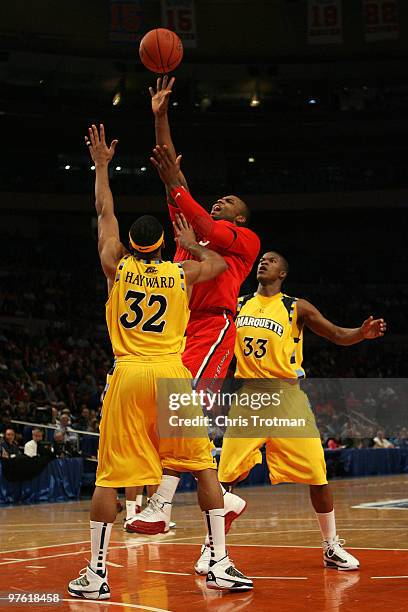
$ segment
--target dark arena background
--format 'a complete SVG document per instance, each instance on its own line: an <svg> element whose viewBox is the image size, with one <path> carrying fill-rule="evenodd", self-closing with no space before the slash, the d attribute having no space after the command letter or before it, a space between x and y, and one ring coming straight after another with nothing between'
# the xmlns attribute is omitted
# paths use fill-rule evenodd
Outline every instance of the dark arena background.
<svg viewBox="0 0 408 612"><path fill-rule="evenodd" d="M211 611L404 611L408 609L408 417L407 355L408 261L408 3L401 0L70 0L16 0L0 4L0 450L0 607L85 612L94 610ZM304 484L270 486L265 458L235 491L249 503L246 514L234 523L226 540L230 556L254 581L253 591L234 593L206 589L205 577L195 575L194 567L205 532L192 477L182 476L171 517L177 523L168 533L149 536L123 531L124 511L116 516L108 556L111 600L95 601L72 598L66 587L90 558L89 509L95 483L101 398L113 358L105 321L106 281L99 262L94 194L95 171L83 140L91 123L104 123L108 140L120 140L109 172L122 241L128 245L128 229L138 215L153 214L164 224L166 239L164 259L172 260L175 249L163 185L149 159L156 140L148 86L155 86L157 77L140 63L137 45L146 32L158 26L176 31L183 40L184 52L168 107L172 134L192 196L209 211L220 196L237 193L251 207L251 228L261 237L261 254L272 250L284 254L291 269L282 291L309 300L333 323L356 329L371 315L387 321L386 335L348 347L338 346L305 330L304 367L308 378L321 381L312 402L325 453L328 475L333 490L338 532L361 563L358 572L335 571L322 566L321 533ZM35 427L43 430L36 457L17 462ZM359 379L358 392L351 382L340 396L328 379ZM240 295L256 291L256 264L241 288ZM223 436L216 433L217 459Z"/></svg>

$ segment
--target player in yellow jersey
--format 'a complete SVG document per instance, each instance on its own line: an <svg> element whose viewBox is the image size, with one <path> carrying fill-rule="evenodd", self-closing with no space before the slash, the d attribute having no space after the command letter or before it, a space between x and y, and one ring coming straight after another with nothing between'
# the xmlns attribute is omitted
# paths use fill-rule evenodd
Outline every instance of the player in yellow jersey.
<svg viewBox="0 0 408 612"><path fill-rule="evenodd" d="M305 376L302 366L303 331L305 327L336 344L346 346L383 336L386 330L384 319L369 318L359 327L354 329L339 327L328 320L308 301L291 297L280 291L288 272L288 263L283 256L275 252L267 252L261 257L257 271L258 289L256 293L239 298L236 321L237 333L235 346L236 366L235 378L246 379L228 415L230 419L242 419L227 428L223 443L219 468L219 479L226 486L235 484L246 477L254 465L262 462L260 448L266 443L266 455L271 483L296 482L310 485L310 495L323 537L324 565L342 570L359 569L359 561L342 548L342 542L337 537L332 494L326 478L326 466L320 437L306 394L301 390L297 381ZM296 428L274 426L259 427L262 416L303 419L305 423ZM266 402L269 408L255 410L243 406L241 399L246 397L259 399L261 393L267 393L271 399L274 393L278 394L277 401ZM208 566L209 550L203 547L201 556L196 565L196 573L205 574ZM255 426L251 427L254 415L258 417ZM243 419L247 419L248 426L242 425Z"/></svg>
<svg viewBox="0 0 408 612"><path fill-rule="evenodd" d="M161 260L161 251L164 241L163 228L156 218L146 215L136 220L129 230L129 252L121 242L108 176L108 166L113 156L117 140L106 146L103 124L99 131L93 124L86 139L96 172L95 190L98 219L98 249L103 270L107 279L109 297L106 304L106 321L115 358L115 367L104 400L100 432L96 485L91 505L90 519L91 535L91 561L79 577L69 583L68 590L71 595L89 599L107 599L111 596L107 580L106 558L111 532L117 511L117 487L133 487L159 483L162 475L162 466L171 470L195 473L198 485L198 500L212 538L212 560L206 583L209 588L235 590L252 589L252 581L236 570L226 554L225 543L223 498L207 432L203 429L200 437L158 439L158 385L171 379L182 392L191 390L191 375L181 362L185 331L189 317L189 299L193 284L208 281L225 271L226 263L220 255L197 244L191 229L183 218L179 217L175 225L177 239L195 256L196 261L174 263ZM169 162L157 168L163 180L180 172L177 163ZM199 407L188 406L190 416L202 415Z"/></svg>

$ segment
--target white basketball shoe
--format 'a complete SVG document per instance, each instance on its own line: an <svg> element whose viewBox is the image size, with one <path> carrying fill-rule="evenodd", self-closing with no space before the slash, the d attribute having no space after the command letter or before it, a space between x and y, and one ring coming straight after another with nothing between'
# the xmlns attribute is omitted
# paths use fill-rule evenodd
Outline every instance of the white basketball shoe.
<svg viewBox="0 0 408 612"><path fill-rule="evenodd" d="M70 582L68 586L68 591L72 596L87 599L103 600L110 598L110 589L107 580L107 569L102 577L88 566L81 570L78 578Z"/></svg>
<svg viewBox="0 0 408 612"><path fill-rule="evenodd" d="M344 549L345 540L341 539L336 535L335 539L330 542L326 541L323 541L323 554L324 566L327 568L333 568L338 570L347 571L358 570L360 565L358 560Z"/></svg>

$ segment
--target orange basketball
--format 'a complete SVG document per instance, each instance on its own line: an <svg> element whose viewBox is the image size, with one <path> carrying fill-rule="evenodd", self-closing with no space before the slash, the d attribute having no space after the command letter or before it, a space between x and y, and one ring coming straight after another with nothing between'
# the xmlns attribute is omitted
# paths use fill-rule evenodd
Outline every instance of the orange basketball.
<svg viewBox="0 0 408 612"><path fill-rule="evenodd" d="M183 47L180 38L172 31L163 28L159 28L150 31L143 37L140 43L139 50L140 58L145 67L153 72L162 74L172 72L180 63L183 56Z"/></svg>

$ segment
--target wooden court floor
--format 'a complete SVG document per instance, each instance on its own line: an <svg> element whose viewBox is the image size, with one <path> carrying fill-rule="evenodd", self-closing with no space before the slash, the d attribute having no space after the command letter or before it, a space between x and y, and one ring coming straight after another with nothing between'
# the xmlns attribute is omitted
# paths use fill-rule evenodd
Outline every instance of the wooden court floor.
<svg viewBox="0 0 408 612"><path fill-rule="evenodd" d="M323 568L319 531L309 500L307 487L292 484L273 487L242 488L238 492L248 500L248 510L233 525L227 540L230 555L239 569L254 578L254 591L246 593L221 593L207 590L203 578L194 575L193 568L205 530L193 493L177 494L173 515L178 527L168 534L148 537L125 533L122 528L123 514L119 515L113 530L109 556L109 579L112 595L108 602L92 602L71 598L66 591L67 582L76 576L90 558L88 520L89 501L0 508L0 590L2 598L7 593L59 593L63 601L59 604L31 604L30 609L39 611L110 612L125 610L149 610L155 612L190 612L280 611L289 612L408 611L408 509L370 509L352 507L364 503L408 499L408 476L400 475L336 481L332 483L335 495L338 532L347 542L347 547L360 559L361 569L357 572L340 572ZM3 599L0 608L24 610L28 605L10 606Z"/></svg>

